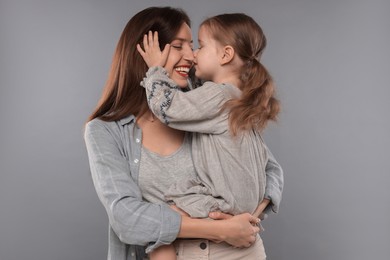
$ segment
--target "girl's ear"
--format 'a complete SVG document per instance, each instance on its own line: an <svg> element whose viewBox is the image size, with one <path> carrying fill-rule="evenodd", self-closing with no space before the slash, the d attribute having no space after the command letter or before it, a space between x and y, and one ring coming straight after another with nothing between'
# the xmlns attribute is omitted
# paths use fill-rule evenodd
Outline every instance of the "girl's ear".
<svg viewBox="0 0 390 260"><path fill-rule="evenodd" d="M220 64L223 65L230 63L233 59L235 54L234 48L232 47L233 46L227 45L223 47L222 58L221 56Z"/></svg>

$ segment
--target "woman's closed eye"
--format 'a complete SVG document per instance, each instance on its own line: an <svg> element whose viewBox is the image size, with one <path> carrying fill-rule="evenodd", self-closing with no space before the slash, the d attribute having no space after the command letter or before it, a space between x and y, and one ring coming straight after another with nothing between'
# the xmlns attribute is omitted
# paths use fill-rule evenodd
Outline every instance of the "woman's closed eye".
<svg viewBox="0 0 390 260"><path fill-rule="evenodd" d="M181 45L172 45L170 46L178 50L180 50L184 47Z"/></svg>

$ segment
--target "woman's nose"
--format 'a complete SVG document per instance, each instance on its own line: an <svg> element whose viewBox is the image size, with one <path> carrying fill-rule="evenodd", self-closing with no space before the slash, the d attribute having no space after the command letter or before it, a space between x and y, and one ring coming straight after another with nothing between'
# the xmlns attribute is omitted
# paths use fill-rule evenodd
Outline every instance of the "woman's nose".
<svg viewBox="0 0 390 260"><path fill-rule="evenodd" d="M192 62L194 59L194 55L191 47L187 46L189 47L187 47L184 49L184 53L183 58L188 61Z"/></svg>

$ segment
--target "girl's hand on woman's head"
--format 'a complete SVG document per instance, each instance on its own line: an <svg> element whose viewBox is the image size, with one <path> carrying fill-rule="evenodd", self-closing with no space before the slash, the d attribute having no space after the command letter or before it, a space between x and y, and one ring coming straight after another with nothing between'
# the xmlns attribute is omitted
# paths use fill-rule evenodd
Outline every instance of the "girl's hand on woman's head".
<svg viewBox="0 0 390 260"><path fill-rule="evenodd" d="M156 30L153 34L150 30L147 35L146 33L143 38L143 45L144 49L142 49L141 45L137 43L137 49L140 54L143 58L149 68L150 67L159 66L164 67L167 61L170 50L170 44L166 44L162 52L161 49L160 51L158 36L158 32Z"/></svg>

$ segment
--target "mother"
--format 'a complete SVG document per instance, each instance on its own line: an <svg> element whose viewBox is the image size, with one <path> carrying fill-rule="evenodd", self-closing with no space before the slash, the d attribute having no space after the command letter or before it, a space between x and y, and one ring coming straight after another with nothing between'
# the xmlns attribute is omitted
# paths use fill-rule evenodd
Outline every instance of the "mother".
<svg viewBox="0 0 390 260"><path fill-rule="evenodd" d="M236 247L249 247L255 240L253 234L259 232L259 227L251 225L258 219L247 213L231 217L220 214L220 220L196 219L182 216L164 203L163 194L171 184L190 174L195 174L190 152L191 134L172 129L155 119L148 107L144 88L140 87L140 83L147 70L147 66L137 51L136 45L142 42L143 35L149 31L158 31L162 47L169 42L172 46L165 69L169 72L170 76L181 88L188 87L188 72L193 60L191 31L189 18L183 11L167 7L150 7L136 14L126 25L116 48L109 76L102 96L95 110L89 118L85 128L85 139L93 181L98 195L107 212L109 220L109 244L108 259L144 259L145 245L147 253L160 246L171 243L177 238L199 238L224 241ZM266 200L261 204L265 206L271 201L267 209L272 208L276 212L280 202L283 183L283 174L280 166L271 155L267 165L267 175Z"/></svg>

